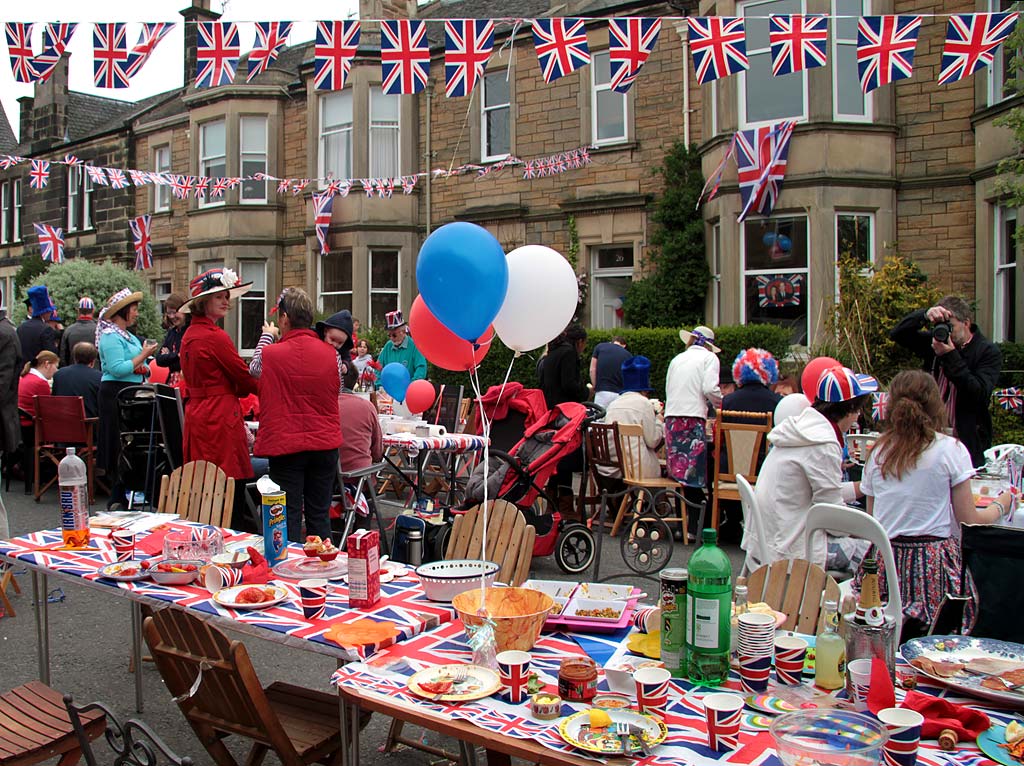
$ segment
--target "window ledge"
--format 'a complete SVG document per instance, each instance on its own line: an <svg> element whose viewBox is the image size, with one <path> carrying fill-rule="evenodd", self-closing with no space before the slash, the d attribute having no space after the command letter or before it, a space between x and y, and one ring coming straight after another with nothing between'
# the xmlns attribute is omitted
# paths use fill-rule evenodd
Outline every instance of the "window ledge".
<svg viewBox="0 0 1024 766"><path fill-rule="evenodd" d="M611 153L625 151L635 151L638 147L638 142L635 140L625 140L621 142L594 145L589 149L590 155Z"/></svg>
<svg viewBox="0 0 1024 766"><path fill-rule="evenodd" d="M972 128L976 127L978 123L984 122L998 117L1024 104L1024 96L1020 95L1016 95L977 110L971 116L971 124Z"/></svg>
<svg viewBox="0 0 1024 766"><path fill-rule="evenodd" d="M197 208L192 208L188 209L186 214L189 216L197 216L209 214L222 214L226 212L251 211L255 211L259 212L263 211L275 213L284 212L285 206L279 203L269 204L244 204L236 203L228 204L226 203L222 205L208 206Z"/></svg>

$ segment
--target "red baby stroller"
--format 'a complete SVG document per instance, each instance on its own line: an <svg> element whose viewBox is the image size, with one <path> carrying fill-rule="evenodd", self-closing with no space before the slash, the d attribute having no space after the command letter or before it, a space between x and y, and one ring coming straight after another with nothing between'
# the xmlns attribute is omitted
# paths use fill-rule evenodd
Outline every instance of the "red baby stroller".
<svg viewBox="0 0 1024 766"><path fill-rule="evenodd" d="M548 513L556 505L545 489L560 460L581 446L585 425L604 413L590 410L586 404L566 403L556 406L541 417L535 418L520 439L507 451L490 448L487 499L503 499L516 505L537 532L533 556L547 556L554 552L557 565L566 573L576 574L585 570L592 564L596 549L594 535L585 523L564 520L558 512ZM484 467L482 462L475 468L466 485L466 507L483 501ZM530 389L521 389L515 393L517 402L531 402L535 408L537 401ZM516 405L509 405L509 411L523 413Z"/></svg>

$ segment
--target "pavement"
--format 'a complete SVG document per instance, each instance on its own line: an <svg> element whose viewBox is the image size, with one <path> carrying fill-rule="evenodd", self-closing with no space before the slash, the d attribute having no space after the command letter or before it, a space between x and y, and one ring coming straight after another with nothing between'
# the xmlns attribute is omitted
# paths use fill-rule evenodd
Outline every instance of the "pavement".
<svg viewBox="0 0 1024 766"><path fill-rule="evenodd" d="M63 598L50 604L51 687L73 695L76 702L103 701L122 720L138 717L156 731L179 756L191 756L196 764L213 764L170 696L153 664L144 664L144 712L134 711L134 680L129 672L130 632L130 602L61 578L49 578L50 589L61 588ZM38 678L37 649L31 579L27 571L16 575L23 593L11 596L17 615L0 619L0 692ZM233 633L232 637L244 640L263 685L279 680L331 692L328 681L336 666L334 659ZM13 536L60 525L56 489L52 489L38 503L22 493L20 482L12 482L12 490L4 496ZM438 762L427 753L405 748L384 756L379 750L386 737L389 720L375 714L361 738L360 762L370 764L385 760L395 766L425 766ZM622 560L618 538L604 538L600 572L603 579L615 574L614 582L637 584L655 598L657 583L632 576ZM531 577L569 579L557 568L553 556L533 560ZM676 543L670 566L685 566L694 546ZM241 763L249 747L245 741L233 737L226 744ZM421 736L427 741L456 751L455 743L426 730ZM743 557L736 545L725 545L737 573ZM100 764L114 760L105 743L96 743ZM271 753L264 762L278 765L278 759ZM396 509L387 508L385 516L395 515Z"/></svg>

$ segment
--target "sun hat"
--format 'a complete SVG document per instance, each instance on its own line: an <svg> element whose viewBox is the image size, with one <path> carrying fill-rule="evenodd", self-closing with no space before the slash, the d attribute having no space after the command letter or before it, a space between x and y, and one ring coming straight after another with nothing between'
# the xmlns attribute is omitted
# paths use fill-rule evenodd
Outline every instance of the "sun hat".
<svg viewBox="0 0 1024 766"><path fill-rule="evenodd" d="M715 353L720 353L721 349L716 346L711 342L715 337L713 330L706 326L697 326L691 332L684 329L679 330L679 336L684 343L689 343L690 339L693 338L693 344L703 347Z"/></svg>
<svg viewBox="0 0 1024 766"><path fill-rule="evenodd" d="M190 298L177 310L181 313L191 313L191 308L198 299L227 290L231 299L236 298L248 292L253 283L249 282L242 284L234 271L226 268L215 268L206 271L194 278L190 283Z"/></svg>
<svg viewBox="0 0 1024 766"><path fill-rule="evenodd" d="M139 291L132 291L128 288L124 288L111 296L102 312L102 316L106 318L112 317L119 311L132 304L143 301L143 293Z"/></svg>
<svg viewBox="0 0 1024 766"><path fill-rule="evenodd" d="M407 324L405 321L401 310L397 310L395 311L387 312L385 316L386 322L386 329L389 331L405 326Z"/></svg>
<svg viewBox="0 0 1024 766"><path fill-rule="evenodd" d="M777 382L778 378L778 365L771 353L763 349L755 348L749 348L740 352L736 357L732 366L732 379L737 385L741 386L747 383L759 383L767 387Z"/></svg>
<svg viewBox="0 0 1024 766"><path fill-rule="evenodd" d="M78 303L77 307L80 314L90 314L94 312L95 308L94 301L88 296L82 296Z"/></svg>
<svg viewBox="0 0 1024 766"><path fill-rule="evenodd" d="M847 367L835 366L824 371L819 378L817 387L816 398L821 401L835 403L847 401L879 390L878 381L872 376L855 372Z"/></svg>
<svg viewBox="0 0 1024 766"><path fill-rule="evenodd" d="M52 303L45 285L30 287L27 292L26 304L28 305L32 318L38 317L53 310Z"/></svg>
<svg viewBox="0 0 1024 766"><path fill-rule="evenodd" d="M648 392L654 390L650 384L650 374L651 364L648 358L641 355L637 355L621 364L621 370L623 382L621 393L632 392Z"/></svg>

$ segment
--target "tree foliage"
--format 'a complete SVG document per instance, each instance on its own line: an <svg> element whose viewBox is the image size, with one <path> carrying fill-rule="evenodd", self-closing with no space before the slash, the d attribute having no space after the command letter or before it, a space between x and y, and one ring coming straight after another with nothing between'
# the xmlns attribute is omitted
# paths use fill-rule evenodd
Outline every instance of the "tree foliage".
<svg viewBox="0 0 1024 766"><path fill-rule="evenodd" d="M705 256L704 225L698 203L704 182L701 172L700 156L695 147L688 147L678 140L666 156L661 172L664 178L665 189L653 217L655 229L651 238L650 271L645 277L633 282L624 299L625 320L634 327L652 327L667 324L692 324L702 319L710 273Z"/></svg>

